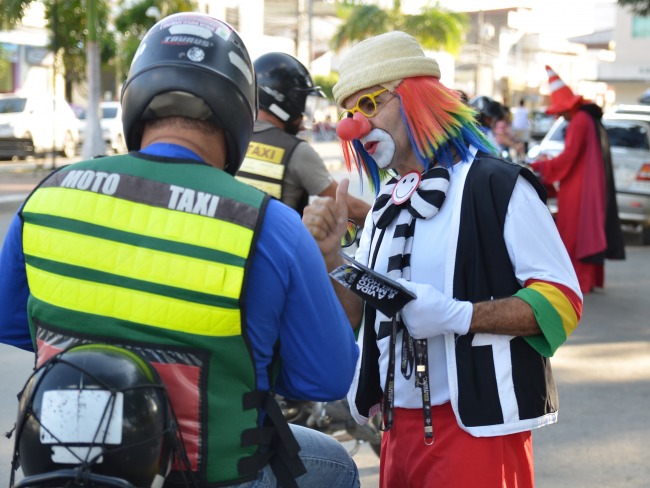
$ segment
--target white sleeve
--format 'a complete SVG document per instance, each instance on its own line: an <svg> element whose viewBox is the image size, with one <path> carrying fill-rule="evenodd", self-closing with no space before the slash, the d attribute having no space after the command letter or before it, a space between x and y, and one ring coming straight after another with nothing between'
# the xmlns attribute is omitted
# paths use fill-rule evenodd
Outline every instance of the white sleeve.
<svg viewBox="0 0 650 488"><path fill-rule="evenodd" d="M509 255L517 278L523 286L527 280L532 279L554 282L567 286L575 292L578 296L582 296L577 278L568 254L550 212L546 206L539 198L533 186L524 178L520 176L517 181L509 203L505 224L504 235Z"/></svg>

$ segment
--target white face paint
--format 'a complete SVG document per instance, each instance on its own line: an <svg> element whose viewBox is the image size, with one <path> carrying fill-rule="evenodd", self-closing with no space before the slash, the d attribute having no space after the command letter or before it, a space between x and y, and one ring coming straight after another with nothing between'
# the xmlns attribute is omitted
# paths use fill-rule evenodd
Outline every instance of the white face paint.
<svg viewBox="0 0 650 488"><path fill-rule="evenodd" d="M375 161L379 168L384 169L388 168L393 160L396 148L395 142L388 132L377 128L375 128L360 140L366 150Z"/></svg>

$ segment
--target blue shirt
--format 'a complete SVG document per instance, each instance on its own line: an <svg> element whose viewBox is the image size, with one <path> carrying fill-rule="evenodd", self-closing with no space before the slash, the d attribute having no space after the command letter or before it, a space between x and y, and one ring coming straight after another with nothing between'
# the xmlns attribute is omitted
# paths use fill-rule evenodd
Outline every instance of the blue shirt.
<svg viewBox="0 0 650 488"><path fill-rule="evenodd" d="M322 256L315 242L302 223L297 212L273 198L268 204L252 261L245 291L246 322L256 364L259 389L268 389L268 370L277 342L281 359L281 369L274 391L289 398L323 401L337 400L344 397L351 383L358 354L352 329L331 285ZM0 342L33 351L27 316L27 301L29 294L22 243L22 222L17 214L11 222L0 255ZM198 156L185 148L168 144L154 144L141 152L154 155L199 160Z"/></svg>

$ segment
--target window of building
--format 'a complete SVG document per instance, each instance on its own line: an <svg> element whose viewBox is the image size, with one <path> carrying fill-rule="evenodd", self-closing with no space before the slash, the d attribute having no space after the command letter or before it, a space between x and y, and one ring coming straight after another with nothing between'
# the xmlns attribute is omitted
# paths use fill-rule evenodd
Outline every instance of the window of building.
<svg viewBox="0 0 650 488"><path fill-rule="evenodd" d="M632 38L650 38L650 16L634 16L632 26Z"/></svg>

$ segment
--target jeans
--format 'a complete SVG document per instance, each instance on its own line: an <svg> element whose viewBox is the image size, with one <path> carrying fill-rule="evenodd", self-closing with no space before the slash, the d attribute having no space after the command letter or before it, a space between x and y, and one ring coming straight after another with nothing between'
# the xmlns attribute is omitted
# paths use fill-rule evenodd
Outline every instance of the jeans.
<svg viewBox="0 0 650 488"><path fill-rule="evenodd" d="M299 455L308 471L297 479L298 486L302 488L360 488L360 483L358 470L356 465L344 446L330 436L309 428L290 424L291 429L301 448ZM260 472L257 480L231 486L234 488L275 488L279 485L269 465L260 471Z"/></svg>

